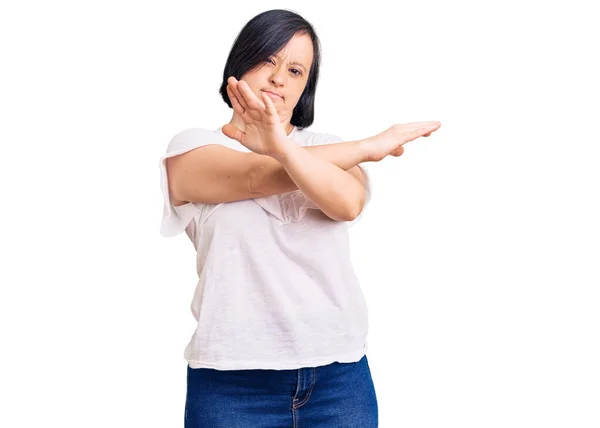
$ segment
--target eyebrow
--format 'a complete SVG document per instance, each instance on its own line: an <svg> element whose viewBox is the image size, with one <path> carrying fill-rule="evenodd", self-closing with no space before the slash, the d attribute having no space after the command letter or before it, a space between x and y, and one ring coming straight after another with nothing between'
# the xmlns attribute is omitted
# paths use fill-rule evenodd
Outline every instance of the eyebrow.
<svg viewBox="0 0 600 428"><path fill-rule="evenodd" d="M291 62L290 61L289 65L297 65L301 67L306 71L306 68L302 63L295 61ZM281 59L282 58L278 54L273 55L279 59Z"/></svg>

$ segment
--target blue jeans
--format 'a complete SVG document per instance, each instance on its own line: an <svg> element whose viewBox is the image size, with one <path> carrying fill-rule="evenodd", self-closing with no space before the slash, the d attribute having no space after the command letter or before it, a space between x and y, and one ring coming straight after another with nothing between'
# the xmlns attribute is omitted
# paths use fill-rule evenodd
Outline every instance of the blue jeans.
<svg viewBox="0 0 600 428"><path fill-rule="evenodd" d="M350 363L335 362L327 365L289 370L230 370L224 371L206 368L192 368L187 365L187 388L185 408L185 428L331 428L369 428L378 426L378 406L373 382L366 355L358 361Z"/></svg>

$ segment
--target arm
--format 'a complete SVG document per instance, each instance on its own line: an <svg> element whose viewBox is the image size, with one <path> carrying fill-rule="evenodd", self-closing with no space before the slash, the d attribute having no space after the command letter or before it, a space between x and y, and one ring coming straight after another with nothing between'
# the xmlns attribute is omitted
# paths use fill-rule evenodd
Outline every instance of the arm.
<svg viewBox="0 0 600 428"><path fill-rule="evenodd" d="M218 145L207 145L167 159L166 164L171 199L175 206L188 202L215 203L239 201L278 194L299 189L280 162L269 156L248 152L242 152ZM356 164L369 159L360 142L344 142L317 146L301 147L301 149L332 163L343 169L351 169L347 172L358 180L361 174ZM354 197L362 198L361 194Z"/></svg>
<svg viewBox="0 0 600 428"><path fill-rule="evenodd" d="M328 216L336 221L350 221L357 217L363 208L365 199L365 186L358 178L361 171L355 171L353 174L334 164L311 153L291 140L286 140L285 147L281 152L273 156L274 160L281 165L290 178L306 196ZM362 146L360 142L345 143L346 150L355 155L355 160L359 160L365 154L356 149Z"/></svg>
<svg viewBox="0 0 600 428"><path fill-rule="evenodd" d="M262 196L269 196L283 193L298 190L298 187L281 163L272 157L264 155L253 154L250 160L250 187L253 192ZM305 147L301 147L311 154L331 163L346 171L352 169L355 171L359 168L353 168L358 164L370 160L366 148L365 140L354 141Z"/></svg>

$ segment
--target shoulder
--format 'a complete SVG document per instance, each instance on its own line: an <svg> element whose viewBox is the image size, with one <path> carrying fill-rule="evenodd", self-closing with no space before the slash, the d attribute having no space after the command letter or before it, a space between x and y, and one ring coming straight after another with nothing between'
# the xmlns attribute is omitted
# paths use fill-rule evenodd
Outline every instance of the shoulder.
<svg viewBox="0 0 600 428"><path fill-rule="evenodd" d="M346 141L336 134L327 133L323 133L322 135L321 133L321 139L326 142L322 144L331 144Z"/></svg>
<svg viewBox="0 0 600 428"><path fill-rule="evenodd" d="M189 150L192 147L198 147L206 144L218 142L218 136L215 131L205 128L187 128L175 134L171 139L168 145L167 152L174 152L187 149Z"/></svg>
<svg viewBox="0 0 600 428"><path fill-rule="evenodd" d="M240 151L250 151L237 141L225 136L222 132L221 127L213 130L206 128L188 128L181 131L173 136L168 145L166 152L165 157L169 157L178 155L206 145L217 144L232 149Z"/></svg>
<svg viewBox="0 0 600 428"><path fill-rule="evenodd" d="M344 141L339 135L331 133L318 132L302 129L297 132L297 136L305 146L313 146L318 145L331 144Z"/></svg>

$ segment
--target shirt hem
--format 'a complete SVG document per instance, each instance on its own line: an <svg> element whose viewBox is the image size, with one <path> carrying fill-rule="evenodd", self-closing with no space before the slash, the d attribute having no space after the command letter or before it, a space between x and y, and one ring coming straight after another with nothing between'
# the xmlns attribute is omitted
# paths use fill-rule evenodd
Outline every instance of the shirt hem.
<svg viewBox="0 0 600 428"><path fill-rule="evenodd" d="M270 370L292 370L309 367L317 367L327 365L335 362L344 363L351 363L359 361L366 353L366 347L359 352L355 352L307 360L291 362L273 361L268 362L254 361L229 361L226 363L221 363L193 360L187 360L189 367L193 369L198 368L206 368L218 370L253 370L257 369Z"/></svg>

